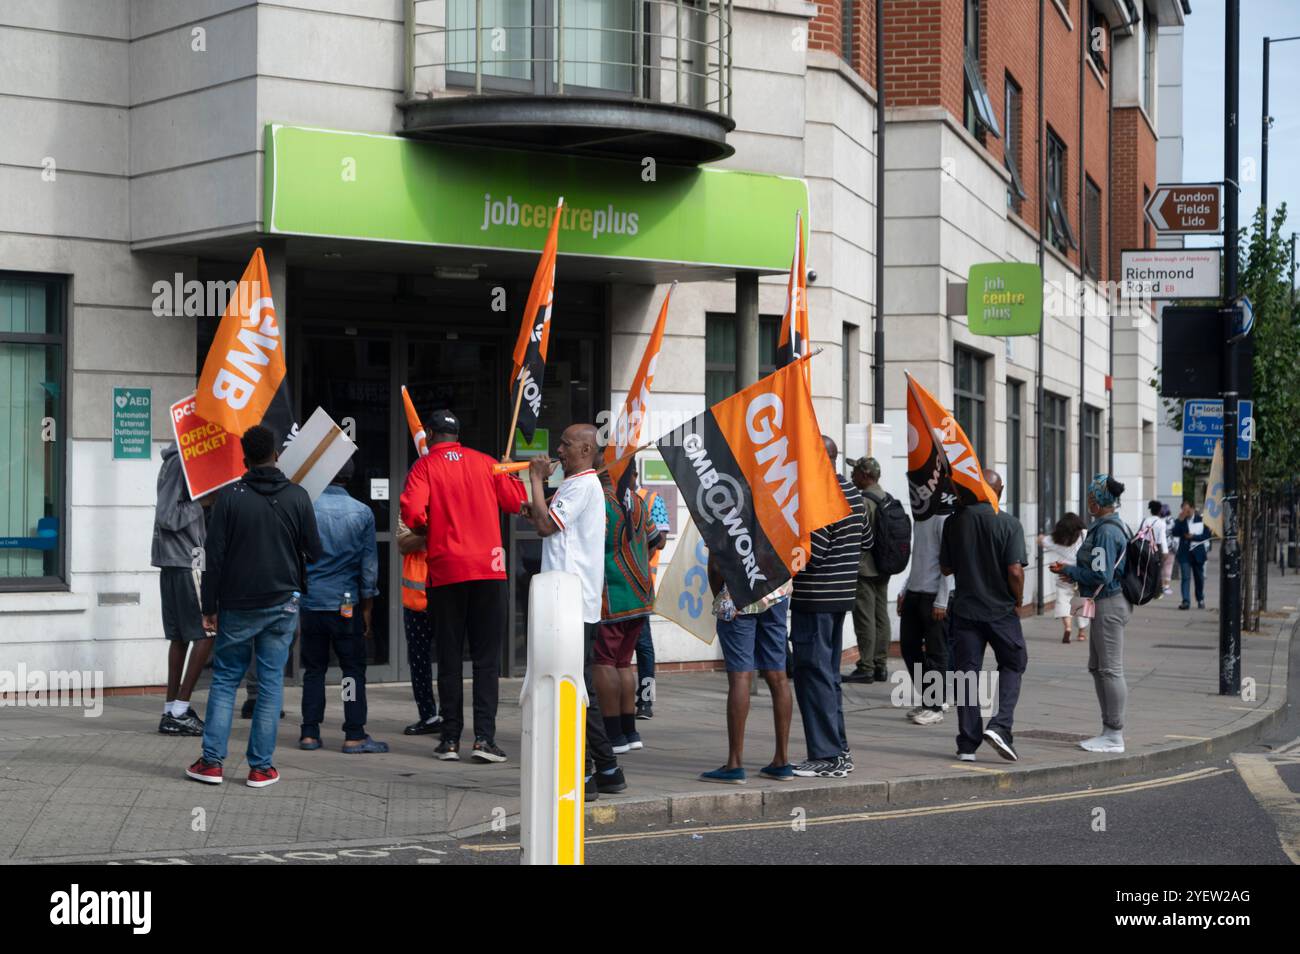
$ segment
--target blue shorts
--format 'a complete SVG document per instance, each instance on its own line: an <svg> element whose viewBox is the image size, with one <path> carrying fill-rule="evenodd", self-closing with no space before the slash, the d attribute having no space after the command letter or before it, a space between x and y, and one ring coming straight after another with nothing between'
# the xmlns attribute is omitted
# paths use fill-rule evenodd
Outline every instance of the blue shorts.
<svg viewBox="0 0 1300 954"><path fill-rule="evenodd" d="M780 601L758 615L737 615L731 623L718 619L716 627L721 643L727 672L774 671L785 671L788 651L787 640L787 621L788 598Z"/></svg>

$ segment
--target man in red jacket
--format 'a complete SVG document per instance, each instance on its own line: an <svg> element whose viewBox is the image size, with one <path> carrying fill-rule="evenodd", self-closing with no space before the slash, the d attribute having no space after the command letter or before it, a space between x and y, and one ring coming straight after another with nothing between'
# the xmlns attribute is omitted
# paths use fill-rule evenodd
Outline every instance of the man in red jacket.
<svg viewBox="0 0 1300 954"><path fill-rule="evenodd" d="M484 762L504 762L507 755L495 744L495 720L498 701L498 665L507 604L506 558L500 535L500 513L518 514L527 496L522 482L506 474L494 474L492 457L459 444L460 421L450 411L438 410L425 422L429 434L429 453L417 461L408 474L401 498L401 520L413 531L427 536L428 610L437 645L438 689L442 702L441 741L434 754L441 760L459 760L460 735L463 728L461 660L467 636L472 653L474 744L471 758Z"/></svg>

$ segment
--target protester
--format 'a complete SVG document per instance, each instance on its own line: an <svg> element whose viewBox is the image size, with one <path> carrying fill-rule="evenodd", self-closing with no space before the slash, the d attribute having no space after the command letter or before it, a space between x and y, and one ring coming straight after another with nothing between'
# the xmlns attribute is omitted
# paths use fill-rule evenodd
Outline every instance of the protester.
<svg viewBox="0 0 1300 954"><path fill-rule="evenodd" d="M1181 591L1182 601L1178 608L1182 610L1189 610L1192 583L1194 579L1197 609L1204 609L1204 566L1208 558L1212 533L1203 520L1201 513L1195 509L1190 500L1184 500L1178 517L1174 523L1172 538L1179 541L1177 556L1181 581Z"/></svg>
<svg viewBox="0 0 1300 954"><path fill-rule="evenodd" d="M155 512L150 565L160 568L160 592L164 635L168 643L168 674L163 714L157 732L167 735L201 736L205 725L189 704L195 684L210 655L214 634L205 629L198 594L199 577L205 533L204 513L211 500L210 495L200 503L190 498L182 470L177 444L173 441L162 450L162 462L157 479Z"/></svg>
<svg viewBox="0 0 1300 954"><path fill-rule="evenodd" d="M332 646L343 678L344 735L343 753L387 753L388 744L372 739L365 731L367 718L366 683L366 643L372 632L373 599L377 594L378 561L373 510L350 496L346 490L355 470L350 457L313 504L323 555L308 568L308 586L303 596L301 617L302 713L299 747L307 751L321 748L320 724L326 711L325 678Z"/></svg>
<svg viewBox="0 0 1300 954"><path fill-rule="evenodd" d="M606 734L598 696L593 681L594 648L600 619L605 559L606 512L605 495L594 468L604 462L595 426L590 424L572 424L563 432L556 454L566 476L547 506L545 499L545 483L555 463L545 456L530 460L529 475L532 498L523 511L543 540L541 572L567 572L576 575L581 583L585 651L584 679L589 700L586 717L585 799L590 802L602 794L612 794L626 790L626 781Z"/></svg>
<svg viewBox="0 0 1300 954"><path fill-rule="evenodd" d="M201 755L186 771L190 779L213 784L221 783L238 685L254 657L257 664L259 688L246 754L250 770L246 784L259 789L279 781L279 774L272 764L282 698L284 669L299 619L299 603L308 586L305 563L317 561L323 555L313 508L307 492L292 482L275 466L277 441L272 430L256 424L240 438L247 471L239 481L221 490L214 504L205 546L206 568L202 578L201 601L206 627L217 631Z"/></svg>
<svg viewBox="0 0 1300 954"><path fill-rule="evenodd" d="M1125 627L1131 615L1131 607L1122 590L1120 565L1130 534L1115 512L1125 486L1106 474L1097 474L1089 485L1087 500L1088 511L1095 519L1073 565L1055 561L1049 568L1061 578L1078 584L1080 593L1094 602L1095 614L1089 654L1089 670L1092 675L1101 710L1103 729L1101 734L1079 743L1084 750L1101 753L1122 753L1125 749L1122 733L1124 722L1127 693L1123 667L1123 655Z"/></svg>
<svg viewBox="0 0 1300 954"><path fill-rule="evenodd" d="M962 506L944 523L940 551L941 573L954 575L954 589L948 609L953 671L957 679L957 756L960 761L975 761L975 751L986 740L1005 760L1018 761L1013 739L1014 714L1027 661L1027 650L1018 613L1023 598L1024 568L1027 562L1023 530L1014 515L994 510L990 503L982 501ZM998 668L998 711L984 728L978 699L970 696L981 671L986 648L992 646ZM983 477L999 499L1003 488L999 475L988 470Z"/></svg>
<svg viewBox="0 0 1300 954"><path fill-rule="evenodd" d="M1163 577L1165 563L1172 561L1172 551L1167 532L1167 525L1161 513L1167 508L1158 500L1149 500L1148 505L1149 514L1140 522L1139 531L1151 528L1154 541L1160 556ZM1167 581L1162 578L1162 591L1160 596L1168 595L1170 591Z"/></svg>
<svg viewBox="0 0 1300 954"><path fill-rule="evenodd" d="M845 681L859 683L888 682L887 660L891 633L888 600L888 575L880 572L871 549L871 543L866 543L861 551L856 586L856 596L852 611L859 656L855 668L844 677ZM852 480L864 503L864 525L873 528L878 509L888 496L879 483L882 467L874 457L858 459L853 469Z"/></svg>
<svg viewBox="0 0 1300 954"><path fill-rule="evenodd" d="M1086 527L1082 519L1074 512L1067 512L1056 523L1050 536L1040 535L1039 542L1043 549L1044 560L1051 563L1073 564L1082 545ZM1058 578L1055 585L1055 617L1063 623L1063 643L1070 644L1072 633L1071 620L1073 612L1074 585ZM1086 641L1087 617L1073 616L1077 621L1078 641Z"/></svg>
<svg viewBox="0 0 1300 954"><path fill-rule="evenodd" d="M714 594L714 614L717 619L716 627L728 676L727 715L728 758L723 767L700 774L701 780L743 785L748 777L743 765L744 734L749 711L753 673L756 668L766 681L772 698L775 735L775 751L772 761L759 772L762 777L786 782L794 778L794 768L788 760L788 742L793 706L790 684L786 671L788 597L793 587L788 582L766 597L738 610L730 596L716 558L710 554L707 570L711 589Z"/></svg>
<svg viewBox="0 0 1300 954"><path fill-rule="evenodd" d="M425 423L430 450L411 467L401 497L401 518L412 531L425 534L428 566L427 601L438 652L438 692L442 700L440 742L433 755L443 761L459 760L460 738L464 726L462 661L467 639L472 661L473 729L475 739L470 758L480 762L504 763L508 755L495 743L500 651L507 611L506 564L501 539L499 514L518 515L526 498L522 482L507 474L493 474L494 459L459 443L460 421L450 410L436 410Z"/></svg>
<svg viewBox="0 0 1300 954"><path fill-rule="evenodd" d="M952 579L941 571L939 558L942 530L949 516L941 514L914 523L910 566L897 599L897 611L900 618L900 648L907 672L921 698L920 703L908 712L908 717L918 725L932 725L943 721L944 697L927 688L944 679L948 668L947 634L945 624Z"/></svg>
<svg viewBox="0 0 1300 954"><path fill-rule="evenodd" d="M638 685L636 707L636 719L653 719L653 704L655 700L655 655L650 618L647 614L636 648L637 672ZM650 563L652 585L656 579L658 564L671 527L667 507L661 494L640 486L637 490L649 509L651 521L661 534L663 543L651 553Z"/></svg>
<svg viewBox="0 0 1300 954"><path fill-rule="evenodd" d="M427 543L425 535L413 532L399 518L397 530L398 550L403 559L402 583L403 627L407 644L407 656L414 699L417 707L418 720L403 729L405 735L441 734L442 719L439 714L433 683L433 655L436 649L431 622L427 608Z"/></svg>
<svg viewBox="0 0 1300 954"><path fill-rule="evenodd" d="M1172 595L1171 583L1178 545L1172 535L1174 519L1168 504L1161 504L1160 518L1165 528L1167 550L1163 557L1161 570L1162 580L1162 596Z"/></svg>
<svg viewBox="0 0 1300 954"><path fill-rule="evenodd" d="M856 487L837 472L837 480L852 511L843 518L811 534L811 554L805 567L794 578L791 606L790 636L794 658L794 686L807 741L808 753L806 760L793 767L794 774L804 777L844 777L854 769L844 726L840 669L845 614L853 609L859 562L864 543L870 547L870 523L864 524L863 496ZM833 440L823 434L823 444L834 468L839 451Z"/></svg>
<svg viewBox="0 0 1300 954"><path fill-rule="evenodd" d="M650 554L662 547L664 541L658 529L654 526L643 498L630 491L622 501L606 470L599 476L605 503L604 571L601 616L595 644L592 671L599 698L606 734L615 755L642 748L643 743L636 727L637 676L631 667L637 643L653 608L654 592L650 569Z"/></svg>

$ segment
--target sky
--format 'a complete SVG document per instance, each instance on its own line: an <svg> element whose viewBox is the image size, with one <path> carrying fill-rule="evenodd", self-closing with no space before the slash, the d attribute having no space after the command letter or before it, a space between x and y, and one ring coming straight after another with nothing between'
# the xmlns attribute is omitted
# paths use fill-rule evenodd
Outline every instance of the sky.
<svg viewBox="0 0 1300 954"><path fill-rule="evenodd" d="M1184 157L1183 182L1219 181L1225 178L1223 171L1224 38L1224 0L1191 0L1192 13L1185 19L1183 79ZM1259 161L1261 145L1262 83L1262 37L1300 36L1300 0L1241 0L1240 37L1240 129L1239 150L1241 161L1253 160L1253 169L1243 168L1239 217L1242 227L1250 223L1260 200ZM1274 120L1270 133L1269 164L1269 206L1274 212L1283 201L1288 204L1288 218L1282 234L1300 230L1300 40L1270 45L1270 112ZM1218 245L1217 236L1213 241L1188 239L1187 245Z"/></svg>

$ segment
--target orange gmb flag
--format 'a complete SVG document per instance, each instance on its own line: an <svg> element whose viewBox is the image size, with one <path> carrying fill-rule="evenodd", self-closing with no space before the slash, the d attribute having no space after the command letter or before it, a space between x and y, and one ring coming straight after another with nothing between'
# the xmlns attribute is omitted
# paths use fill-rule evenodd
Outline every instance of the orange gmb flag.
<svg viewBox="0 0 1300 954"><path fill-rule="evenodd" d="M425 431L406 386L402 385L401 390L408 427L419 456L424 456L428 454L427 437Z"/></svg>
<svg viewBox="0 0 1300 954"><path fill-rule="evenodd" d="M908 427L908 479L911 505L914 518L919 521L938 515L952 512L956 507L985 502L998 509L997 497L982 477L982 467L964 430L944 406L909 374L905 373L908 389L907 411Z"/></svg>
<svg viewBox="0 0 1300 954"><path fill-rule="evenodd" d="M611 481L618 490L619 500L630 492L630 486L623 486L624 479L631 471L629 466L633 461L636 450L644 439L644 430L649 407L649 397L662 344L670 300L678 282L674 281L666 294L637 372L605 449L605 460Z"/></svg>
<svg viewBox="0 0 1300 954"><path fill-rule="evenodd" d="M516 423L528 442L533 439L540 413L544 372L548 346L557 250L558 231L563 209L563 196L557 205L527 299L513 356L511 403L517 403L519 410Z"/></svg>
<svg viewBox="0 0 1300 954"><path fill-rule="evenodd" d="M199 416L235 435L242 435L249 427L262 423L286 380L286 367L282 337L271 295L271 287L262 250L258 247L241 277L236 294L230 298L205 361L196 391L197 411ZM276 421L281 440L286 436L285 422ZM286 393L282 404L287 409Z"/></svg>
<svg viewBox="0 0 1300 954"><path fill-rule="evenodd" d="M778 338L776 362L777 367L783 367L810 352L809 320L806 283L807 271L801 212L796 211L796 233L790 273L788 278L785 310ZM810 364L805 367L805 374L810 374Z"/></svg>
<svg viewBox="0 0 1300 954"><path fill-rule="evenodd" d="M808 558L812 532L847 516L851 512L823 444L802 362L805 358L780 369L716 405L659 440L658 447L707 546L718 562L735 604L743 606L771 593L792 577Z"/></svg>

